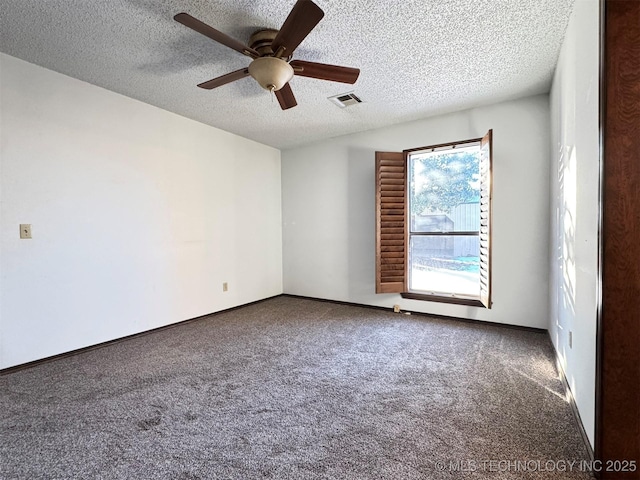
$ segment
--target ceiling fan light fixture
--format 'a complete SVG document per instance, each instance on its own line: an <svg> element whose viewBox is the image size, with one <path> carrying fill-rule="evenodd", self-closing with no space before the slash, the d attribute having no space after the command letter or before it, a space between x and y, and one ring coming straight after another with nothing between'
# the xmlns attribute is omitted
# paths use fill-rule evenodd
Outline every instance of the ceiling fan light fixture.
<svg viewBox="0 0 640 480"><path fill-rule="evenodd" d="M294 74L293 68L284 60L274 57L259 57L252 61L248 68L249 73L259 84L263 88L270 91L277 91L290 81Z"/></svg>

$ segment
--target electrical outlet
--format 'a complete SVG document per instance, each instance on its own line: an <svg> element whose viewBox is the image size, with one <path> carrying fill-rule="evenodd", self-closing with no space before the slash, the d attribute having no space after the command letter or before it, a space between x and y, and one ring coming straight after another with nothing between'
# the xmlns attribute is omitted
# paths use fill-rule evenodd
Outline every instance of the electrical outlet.
<svg viewBox="0 0 640 480"><path fill-rule="evenodd" d="M31 228L31 224L20 224L20 238L23 239L31 239L32 237Z"/></svg>
<svg viewBox="0 0 640 480"><path fill-rule="evenodd" d="M228 290L228 284L227 282L223 282L222 287L223 292L227 292Z"/></svg>
<svg viewBox="0 0 640 480"><path fill-rule="evenodd" d="M569 347L572 348L572 331L569 331L568 339Z"/></svg>

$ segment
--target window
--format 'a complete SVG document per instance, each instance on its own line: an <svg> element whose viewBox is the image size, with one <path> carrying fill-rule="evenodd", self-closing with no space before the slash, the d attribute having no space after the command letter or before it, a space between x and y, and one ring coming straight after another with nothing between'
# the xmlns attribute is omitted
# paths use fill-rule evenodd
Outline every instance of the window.
<svg viewBox="0 0 640 480"><path fill-rule="evenodd" d="M404 297L490 307L491 153L491 131L481 138L396 152L376 152L376 293L402 293Z"/></svg>

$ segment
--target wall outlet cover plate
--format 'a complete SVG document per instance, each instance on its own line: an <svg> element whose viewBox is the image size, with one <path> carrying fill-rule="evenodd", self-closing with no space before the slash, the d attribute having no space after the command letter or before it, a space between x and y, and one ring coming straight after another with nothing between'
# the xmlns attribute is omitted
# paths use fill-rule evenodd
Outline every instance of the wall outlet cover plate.
<svg viewBox="0 0 640 480"><path fill-rule="evenodd" d="M31 224L20 224L20 238L23 239L30 239L32 238L31 229Z"/></svg>

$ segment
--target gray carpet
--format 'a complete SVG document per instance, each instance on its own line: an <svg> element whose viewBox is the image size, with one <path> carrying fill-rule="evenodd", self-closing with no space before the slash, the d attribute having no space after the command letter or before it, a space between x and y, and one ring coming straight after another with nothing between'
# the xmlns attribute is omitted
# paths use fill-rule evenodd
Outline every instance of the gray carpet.
<svg viewBox="0 0 640 480"><path fill-rule="evenodd" d="M30 368L0 377L0 476L4 479L72 478L77 479L255 479L445 479L458 478L491 479L592 478L574 466L571 472L547 471L563 467L547 463L543 473L531 461L585 460L587 455L556 370L547 334L485 325L429 318L288 297L278 297L266 301Z"/></svg>

